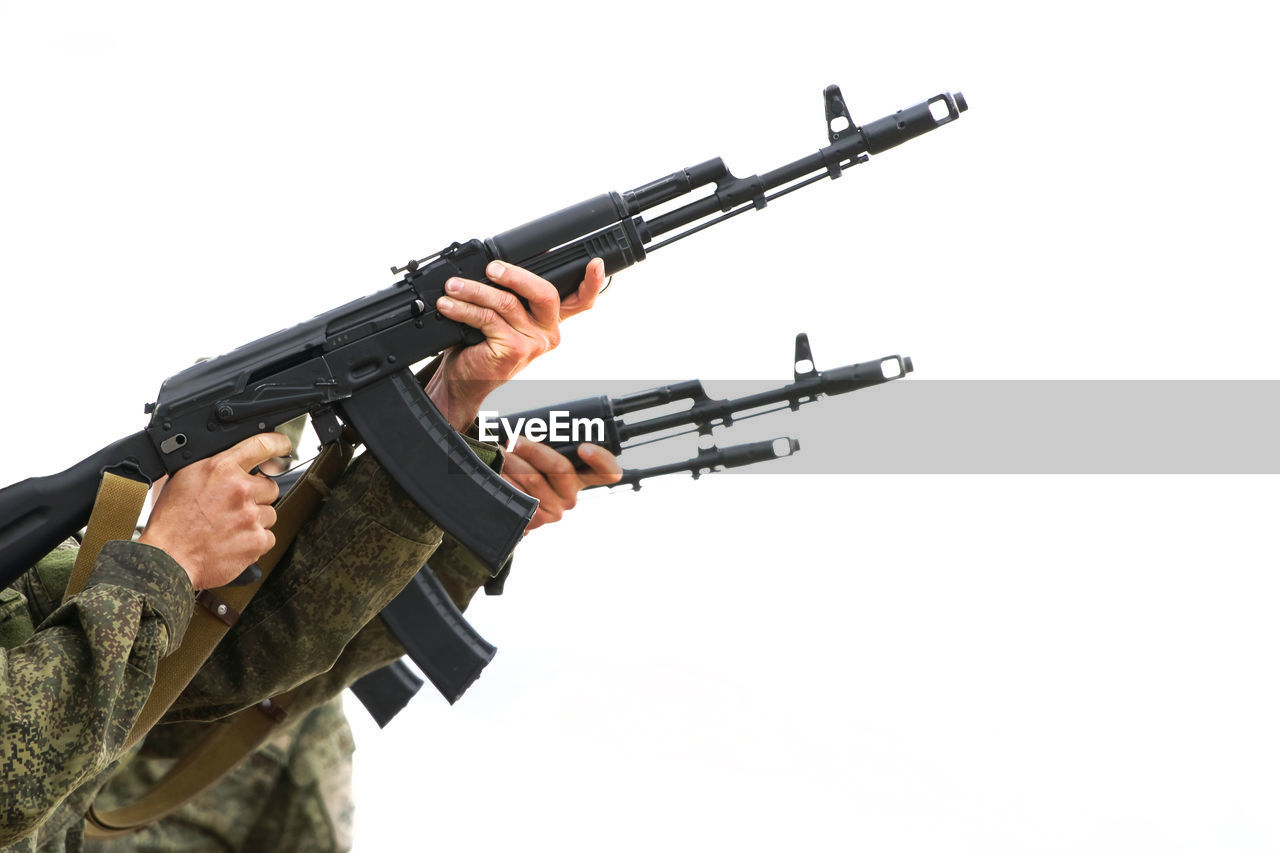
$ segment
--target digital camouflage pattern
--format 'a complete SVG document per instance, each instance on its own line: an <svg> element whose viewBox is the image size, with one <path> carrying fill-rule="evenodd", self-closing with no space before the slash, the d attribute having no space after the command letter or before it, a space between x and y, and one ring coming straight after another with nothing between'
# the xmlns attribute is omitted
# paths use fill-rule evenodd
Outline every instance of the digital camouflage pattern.
<svg viewBox="0 0 1280 853"><path fill-rule="evenodd" d="M338 694L301 716L294 712L286 727L215 786L168 817L128 838L85 842L86 853L149 853L270 850L279 853L340 853L351 849L355 809L352 791L353 740ZM144 743L143 752L116 771L98 802L110 809L144 794L205 731L205 723L175 724L154 730ZM489 576L486 569L448 535L430 561L457 606L462 610ZM383 664L385 650L393 647L397 656L404 652L375 619L347 647L340 669L346 673L370 671ZM349 673L335 679L315 678L294 701L297 708L342 690L350 678Z"/></svg>
<svg viewBox="0 0 1280 853"><path fill-rule="evenodd" d="M5 782L0 807L0 843L8 844L26 836L15 849L36 849L30 834L36 827L58 825L64 834L76 820L66 821L67 809L87 808L88 802L74 795L59 809L62 799L100 778L116 758L150 690L159 660L178 646L191 616L193 592L185 571L162 551L137 543L111 542L104 547L82 593L59 605L76 552L60 548L4 591L0 627L5 647L0 650L0 755Z"/></svg>
<svg viewBox="0 0 1280 853"><path fill-rule="evenodd" d="M196 853L200 851L252 850L317 853L350 850L353 806L350 767L354 743L341 706L340 697L321 705L272 738L215 786L165 819L133 836L105 841L87 840L85 850L94 853ZM145 753L121 766L97 801L109 809L131 801L146 792L176 759L146 757Z"/></svg>
<svg viewBox="0 0 1280 853"><path fill-rule="evenodd" d="M38 607L56 602L67 579L48 587L41 578L57 572L28 571L6 594L0 635L6 641L3 728L5 755L20 757L5 764L6 789L0 809L4 819L0 843L16 842L12 850L80 850L83 814L115 769L110 766L144 702L159 658L175 647L191 615L192 592L184 572L164 554L135 543L116 542L106 546L86 589L46 617ZM302 684L291 707L291 717L300 721L359 677L399 657L403 651L374 616L398 593L442 540L441 532L367 453L355 461L317 513L303 526L290 556L278 567L144 746L157 754L195 742L195 726L169 726L182 721L213 721ZM446 568L445 576L474 576L477 566ZM472 444L492 465L498 453L491 445Z"/></svg>

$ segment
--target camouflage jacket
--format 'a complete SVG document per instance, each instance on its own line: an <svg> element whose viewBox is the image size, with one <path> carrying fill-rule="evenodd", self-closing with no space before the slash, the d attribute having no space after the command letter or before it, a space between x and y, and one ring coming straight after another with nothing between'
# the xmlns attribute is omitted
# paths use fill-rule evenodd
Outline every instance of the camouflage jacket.
<svg viewBox="0 0 1280 853"><path fill-rule="evenodd" d="M193 593L183 570L163 552L135 543L115 542L105 547L84 591L59 604L75 553L57 551L5 591L0 613L1 746L6 783L0 798L0 842L15 850L80 850L83 814L112 773L122 744L145 701L159 660L177 647L191 615ZM318 511L303 527L287 560L278 567L165 718L164 723L214 720L301 685L290 711L299 718L366 673L397 658L403 652L374 616L397 594L443 540L441 530L415 506L368 453L353 464ZM488 574L471 560L457 559L438 569L449 590L476 589ZM498 454L491 446L477 446L491 463Z"/></svg>
<svg viewBox="0 0 1280 853"><path fill-rule="evenodd" d="M85 839L85 853L227 853L231 851L271 851L275 853L342 853L352 848L355 804L352 794L352 756L355 744L338 696L299 717L291 713L284 727L216 784L167 817L135 834L107 840ZM96 800L99 806L110 809L133 801L152 788L176 760L157 756L169 747L168 739L186 727L217 724L185 724L156 728L139 754L125 760Z"/></svg>

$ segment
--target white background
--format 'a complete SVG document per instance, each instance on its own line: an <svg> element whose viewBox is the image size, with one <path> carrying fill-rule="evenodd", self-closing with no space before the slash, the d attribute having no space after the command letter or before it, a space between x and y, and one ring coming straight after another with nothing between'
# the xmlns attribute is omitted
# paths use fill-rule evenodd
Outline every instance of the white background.
<svg viewBox="0 0 1280 853"><path fill-rule="evenodd" d="M716 155L739 174L766 171L826 144L820 90L837 81L860 122L961 88L972 106L958 123L664 252L617 278L595 312L568 325L564 345L529 371L544 378L789 378L790 337L807 329L820 367L904 351L915 357L918 378L1278 378L1273 252L1277 184L1274 22L1264 3L1086 3L793 3L757 9L669 3L472 5L460 11L417 4L0 4L0 105L4 118L0 235L6 397L0 482L52 471L143 425L142 408L169 373L391 282L387 267L461 239L485 236L604 190L622 190ZM565 523L529 536L504 599L479 599L468 615L501 652L456 708L425 692L383 733L357 710L357 849L772 850L1274 850L1280 848L1274 477L814 477L763 475L655 482L639 494L590 495Z"/></svg>

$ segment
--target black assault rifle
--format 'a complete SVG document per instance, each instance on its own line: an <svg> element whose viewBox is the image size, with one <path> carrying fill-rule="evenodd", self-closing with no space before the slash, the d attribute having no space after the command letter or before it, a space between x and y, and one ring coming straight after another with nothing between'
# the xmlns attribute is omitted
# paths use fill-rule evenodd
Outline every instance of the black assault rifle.
<svg viewBox="0 0 1280 853"><path fill-rule="evenodd" d="M609 275L644 259L651 251L825 177L838 178L842 170L957 119L967 107L962 95L945 93L860 127L854 125L837 86L824 91L830 146L763 175L736 178L717 157L624 193L608 192L492 237L458 243L392 270L404 278L392 286L180 372L163 382L156 402L144 407L151 417L146 429L112 444L57 475L30 478L0 491L0 588L86 524L104 471L149 482L307 412L322 443L336 441L345 421L420 508L493 570L503 565L536 509L536 501L508 485L475 455L426 397L410 366L451 347L482 341L480 332L440 316L434 308L446 280L455 276L483 281L486 264L496 258L527 268L552 282L563 296L577 288L592 257L602 257ZM707 195L647 221L639 214L713 183ZM656 244L655 238L693 226Z"/></svg>
<svg viewBox="0 0 1280 853"><path fill-rule="evenodd" d="M897 355L822 371L816 370L807 336L803 332L796 337L792 384L734 399L711 400L700 380L691 380L624 395L590 397L507 415L499 427L535 419L548 424L553 411L600 422L604 432L589 439L618 456L626 449L695 432L709 437L715 428L728 427L743 420L786 409L794 411L825 396L842 394L896 380L913 371L912 359ZM476 632L448 596L427 565L380 614L389 630L405 648L408 656L451 704L456 702L494 656L497 649ZM782 438L723 448L705 447L692 459L642 469L624 469L623 478L613 486L629 485L638 490L641 479L679 472L691 473L695 479L705 472L757 463L791 455L800 448L796 439ZM351 688L380 726L385 726L421 688L423 682L402 660L367 675ZM692 402L689 408L640 420L627 421L623 417L686 400ZM546 440L546 444L585 469L577 453L579 442ZM490 594L500 593L510 563L486 589ZM632 442L640 436L656 436L648 441Z"/></svg>

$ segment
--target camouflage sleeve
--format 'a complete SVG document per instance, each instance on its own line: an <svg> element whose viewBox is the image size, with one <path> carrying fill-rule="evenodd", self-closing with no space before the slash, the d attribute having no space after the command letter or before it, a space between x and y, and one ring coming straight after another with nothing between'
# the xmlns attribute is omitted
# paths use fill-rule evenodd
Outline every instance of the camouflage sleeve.
<svg viewBox="0 0 1280 853"><path fill-rule="evenodd" d="M335 666L353 639L408 582L441 543L442 531L415 504L367 452L350 467L318 512L301 528L290 556L273 573L170 712L165 721L218 719L325 673L322 692L332 696L374 666L368 662L385 657L388 662L403 653L396 644L383 642L385 631L373 633L346 656L351 665ZM493 445L471 444L490 464L498 451Z"/></svg>
<svg viewBox="0 0 1280 853"><path fill-rule="evenodd" d="M329 671L311 680L296 693L290 705L290 716L301 715L335 697L361 677L390 664L404 656L405 650L381 619L373 619L355 636ZM465 611L477 590L493 579L491 574L473 554L448 534L444 534L440 545L430 557L430 568L436 575L459 610ZM489 463L499 469L502 458L499 454Z"/></svg>
<svg viewBox="0 0 1280 853"><path fill-rule="evenodd" d="M392 663L405 655L405 649L391 633L382 620L375 618L357 633L330 670L311 679L297 691L290 704L289 713L291 718L298 718L335 697L361 677ZM463 592L461 596L455 593L455 587L442 580L454 602L461 609L465 609L468 602L482 583L483 578L468 586L459 587ZM489 573L465 550L468 572L475 568L487 579ZM430 558L433 569L437 561L438 553ZM445 536L445 544L451 540Z"/></svg>
<svg viewBox="0 0 1280 853"><path fill-rule="evenodd" d="M69 793L118 758L124 741L149 694L159 660L178 646L191 616L194 595L186 573L166 553L146 545L119 541L106 544L82 592L41 614L38 599L53 604L61 592L48 589L39 569L29 572L6 592L6 603L22 601L24 589L39 621L22 643L0 650L0 765L6 780L0 799L0 844L11 842L36 829Z"/></svg>
<svg viewBox="0 0 1280 853"><path fill-rule="evenodd" d="M449 536L445 536L440 546L431 558L430 567L446 590L456 606L461 610L465 610L475 594L479 589L492 581L493 576L468 549Z"/></svg>

